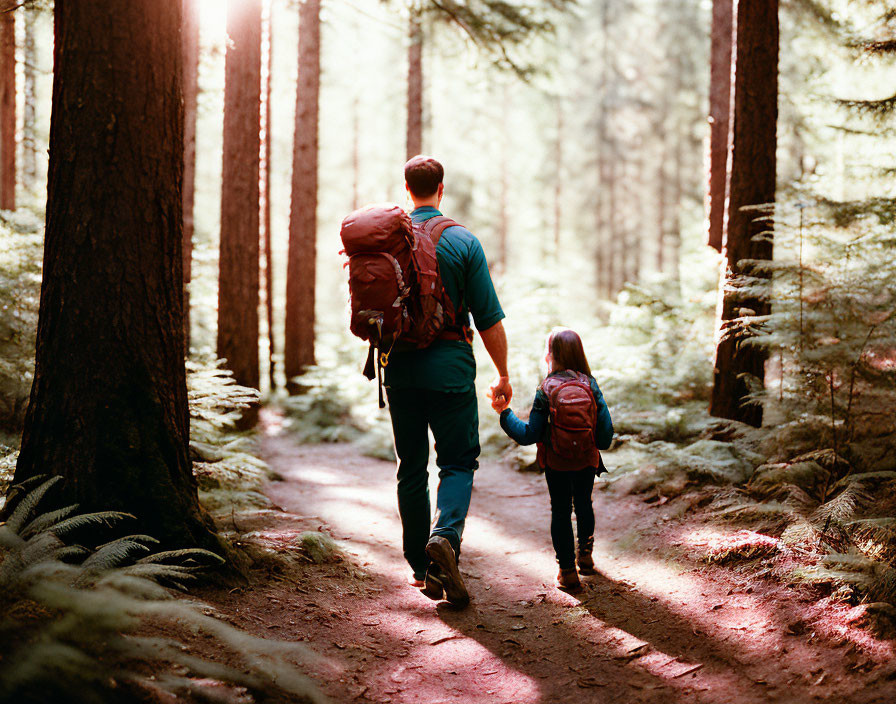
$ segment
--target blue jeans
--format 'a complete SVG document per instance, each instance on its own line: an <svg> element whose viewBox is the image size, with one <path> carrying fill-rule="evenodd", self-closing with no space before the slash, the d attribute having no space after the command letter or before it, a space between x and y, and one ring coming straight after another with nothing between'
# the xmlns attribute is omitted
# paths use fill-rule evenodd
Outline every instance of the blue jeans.
<svg viewBox="0 0 896 704"><path fill-rule="evenodd" d="M399 462L397 477L398 504L403 530L403 549L405 558L418 578L422 578L430 563L424 549L430 537L438 535L446 538L459 556L464 525L470 502L474 471L477 467L480 450L478 430L478 409L475 388L462 392L444 392L421 389L389 388L387 392L396 450ZM427 431L431 428L435 441L436 457L439 473L435 520L431 524L431 509L428 481L429 437Z"/></svg>

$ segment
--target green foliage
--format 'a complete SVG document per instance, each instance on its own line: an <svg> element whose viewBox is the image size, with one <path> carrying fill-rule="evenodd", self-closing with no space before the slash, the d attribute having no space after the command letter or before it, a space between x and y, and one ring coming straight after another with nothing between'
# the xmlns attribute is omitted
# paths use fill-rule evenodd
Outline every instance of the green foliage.
<svg viewBox="0 0 896 704"><path fill-rule="evenodd" d="M36 217L25 211L14 213L5 212L0 220L0 430L18 431L24 419L33 374L35 338L40 287L42 248L41 226Z"/></svg>
<svg viewBox="0 0 896 704"><path fill-rule="evenodd" d="M323 702L323 698L292 663L307 656L300 646L253 637L222 622L204 604L174 599L159 583L182 587L201 570L222 560L204 550L182 550L146 555L157 542L148 535L123 536L92 549L65 545L60 526L85 517L61 512L39 514L40 504L59 482L50 479L18 495L13 521L0 525L0 700L1 704L74 702L121 703L166 696L183 701L216 701L225 690L234 696L279 697L298 702ZM193 655L180 638L184 630L206 636L213 645L212 657ZM120 516L110 512L105 517L112 522Z"/></svg>
<svg viewBox="0 0 896 704"><path fill-rule="evenodd" d="M257 457L257 442L253 432L238 432L234 425L245 409L257 403L259 398L258 391L237 385L230 371L222 368L222 362L211 356L198 355L187 362L187 381L191 418L190 445L194 471L199 487L201 501L206 508L219 517L242 507L270 507L270 502L262 492L262 486L271 476L269 467Z"/></svg>

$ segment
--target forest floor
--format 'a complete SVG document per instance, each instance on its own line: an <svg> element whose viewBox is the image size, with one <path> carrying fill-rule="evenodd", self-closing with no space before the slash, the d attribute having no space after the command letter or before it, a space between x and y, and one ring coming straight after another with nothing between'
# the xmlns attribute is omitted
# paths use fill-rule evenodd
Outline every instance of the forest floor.
<svg viewBox="0 0 896 704"><path fill-rule="evenodd" d="M430 600L408 584L409 571L401 555L393 463L367 458L351 445L299 445L283 430L276 412L263 413L262 456L283 479L269 484L267 494L279 508L233 517L240 530L272 551L298 555L298 536L306 530L330 534L341 548L343 559L318 564L306 558L285 569L275 561L257 567L256 578L240 589L203 591L200 595L232 622L254 634L305 642L313 654L302 666L334 702L533 704L579 702L746 704L772 702L882 703L896 701L896 671L891 642L879 641L848 625L849 607L818 606L818 593L761 577L761 559L735 568L706 563L701 548L707 536L730 529L708 523L679 499L663 502L595 490L597 576L584 578L584 593L572 596L554 587L556 568L550 543L548 497L542 476L515 471L496 462L483 462L477 473L460 566L474 601L463 611Z"/></svg>

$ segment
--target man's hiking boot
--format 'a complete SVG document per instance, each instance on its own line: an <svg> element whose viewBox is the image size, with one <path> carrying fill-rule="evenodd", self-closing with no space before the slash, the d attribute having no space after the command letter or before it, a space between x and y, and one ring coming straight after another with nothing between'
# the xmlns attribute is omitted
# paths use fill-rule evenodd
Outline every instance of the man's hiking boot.
<svg viewBox="0 0 896 704"><path fill-rule="evenodd" d="M596 572L592 555L594 539L592 535L584 540L580 541L578 548L578 552L576 560L579 572L583 575L594 575Z"/></svg>
<svg viewBox="0 0 896 704"><path fill-rule="evenodd" d="M417 574L412 574L408 578L408 584L413 587L420 589L423 589L425 585L425 580L418 578Z"/></svg>
<svg viewBox="0 0 896 704"><path fill-rule="evenodd" d="M458 568L456 554L449 541L441 536L432 536L427 544L426 553L439 569L439 578L445 591L446 599L455 606L464 607L469 603L470 597Z"/></svg>
<svg viewBox="0 0 896 704"><path fill-rule="evenodd" d="M578 593L582 589L578 574L575 567L565 569L561 568L558 573L557 580L558 588L571 593Z"/></svg>
<svg viewBox="0 0 896 704"><path fill-rule="evenodd" d="M433 600L439 600L443 599L444 593L444 587L439 567L435 564L431 564L426 573L424 583L421 589L421 593Z"/></svg>

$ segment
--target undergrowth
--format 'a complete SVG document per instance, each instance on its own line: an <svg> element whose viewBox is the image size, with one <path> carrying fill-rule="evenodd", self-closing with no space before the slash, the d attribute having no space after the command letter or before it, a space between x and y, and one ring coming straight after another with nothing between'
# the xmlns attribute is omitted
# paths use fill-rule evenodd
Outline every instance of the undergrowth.
<svg viewBox="0 0 896 704"><path fill-rule="evenodd" d="M4 704L76 702L80 704L155 701L163 695L187 702L264 700L272 696L298 702L320 702L324 699L294 665L308 656L298 645L254 637L221 621L208 605L175 598L169 587L181 588L205 567L220 562L220 558L203 550L155 551L157 543L150 535L119 535L132 517L118 512L79 514L76 505L42 514L39 507L63 480L57 477L11 491L11 518L0 527L0 702ZM199 633L211 642L211 657L194 654L186 644ZM98 534L120 533L104 543L77 544L85 536Z"/></svg>

